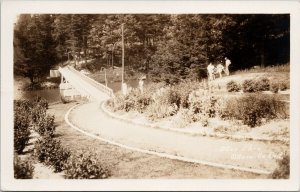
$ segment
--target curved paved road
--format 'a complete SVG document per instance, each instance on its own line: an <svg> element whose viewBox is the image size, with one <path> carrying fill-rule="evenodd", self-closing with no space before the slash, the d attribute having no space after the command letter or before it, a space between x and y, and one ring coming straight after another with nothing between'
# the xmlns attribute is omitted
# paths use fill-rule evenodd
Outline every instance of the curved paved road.
<svg viewBox="0 0 300 192"><path fill-rule="evenodd" d="M92 133L106 139L113 141L132 147L148 150L180 156L197 160L206 161L210 162L242 167L262 170L270 172L276 168L276 157L289 148L287 146L275 143L269 143L258 141L235 141L227 139L223 139L199 136L192 136L170 131L159 129L150 128L123 122L109 117L100 109L100 102L93 102L77 106L69 114L69 121L86 132Z"/></svg>

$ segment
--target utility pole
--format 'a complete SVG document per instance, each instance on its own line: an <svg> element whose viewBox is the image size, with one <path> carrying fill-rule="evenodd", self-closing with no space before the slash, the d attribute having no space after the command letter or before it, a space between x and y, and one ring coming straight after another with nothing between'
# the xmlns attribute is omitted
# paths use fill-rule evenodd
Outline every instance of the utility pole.
<svg viewBox="0 0 300 192"><path fill-rule="evenodd" d="M123 30L124 24L121 25L122 35L122 85L123 87L124 79L124 36L123 32L124 28Z"/></svg>
<svg viewBox="0 0 300 192"><path fill-rule="evenodd" d="M106 68L104 69L105 75L105 84L107 88L107 79L106 72Z"/></svg>

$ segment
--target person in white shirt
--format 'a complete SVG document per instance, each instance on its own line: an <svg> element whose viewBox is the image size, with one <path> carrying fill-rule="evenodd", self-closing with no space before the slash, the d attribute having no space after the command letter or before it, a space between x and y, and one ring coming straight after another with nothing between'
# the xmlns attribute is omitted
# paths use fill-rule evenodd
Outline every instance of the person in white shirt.
<svg viewBox="0 0 300 192"><path fill-rule="evenodd" d="M215 68L212 64L211 62L207 67L208 76L208 80L210 81L215 79L214 72Z"/></svg>
<svg viewBox="0 0 300 192"><path fill-rule="evenodd" d="M218 64L216 68L216 72L219 74L219 78L222 78L222 73L224 69L224 66L222 64Z"/></svg>
<svg viewBox="0 0 300 192"><path fill-rule="evenodd" d="M230 72L229 71L229 66L231 63L231 62L226 56L225 59L225 74L228 76Z"/></svg>

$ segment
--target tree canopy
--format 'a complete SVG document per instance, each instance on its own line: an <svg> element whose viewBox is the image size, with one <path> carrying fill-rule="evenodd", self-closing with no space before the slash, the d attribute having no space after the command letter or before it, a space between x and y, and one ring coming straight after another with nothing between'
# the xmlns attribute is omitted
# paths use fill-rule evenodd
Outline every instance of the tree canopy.
<svg viewBox="0 0 300 192"><path fill-rule="evenodd" d="M206 74L206 67L208 63L218 64L224 62L224 56L228 57L232 62L232 67L236 69L245 68L255 65L275 65L289 62L290 46L290 19L288 14L164 14L42 14L20 14L14 28L14 74L24 75L33 81L37 77L48 72L51 67L67 60L80 56L85 60L93 58L99 59L99 65L106 66L121 66L121 24L124 24L125 54L125 64L127 68L146 73L154 80L160 80L166 78L180 79L191 78L203 78Z"/></svg>

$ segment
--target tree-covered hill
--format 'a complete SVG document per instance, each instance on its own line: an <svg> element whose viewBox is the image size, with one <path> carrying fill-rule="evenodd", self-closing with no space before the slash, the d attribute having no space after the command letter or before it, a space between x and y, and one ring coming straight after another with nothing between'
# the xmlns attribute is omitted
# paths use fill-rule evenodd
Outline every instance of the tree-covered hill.
<svg viewBox="0 0 300 192"><path fill-rule="evenodd" d="M130 69L148 74L152 80L198 78L206 77L206 67L209 62L216 64L224 61L225 55L232 61L231 69L242 69L257 65L267 66L288 63L290 51L290 18L288 14L240 14L236 15L230 14L101 14L20 14L14 28L14 74L30 77L32 83L42 75L48 73L50 68L56 64L69 60L80 60L95 59L99 60L99 65L106 67L121 65L121 24L124 24L125 52L125 66Z"/></svg>

